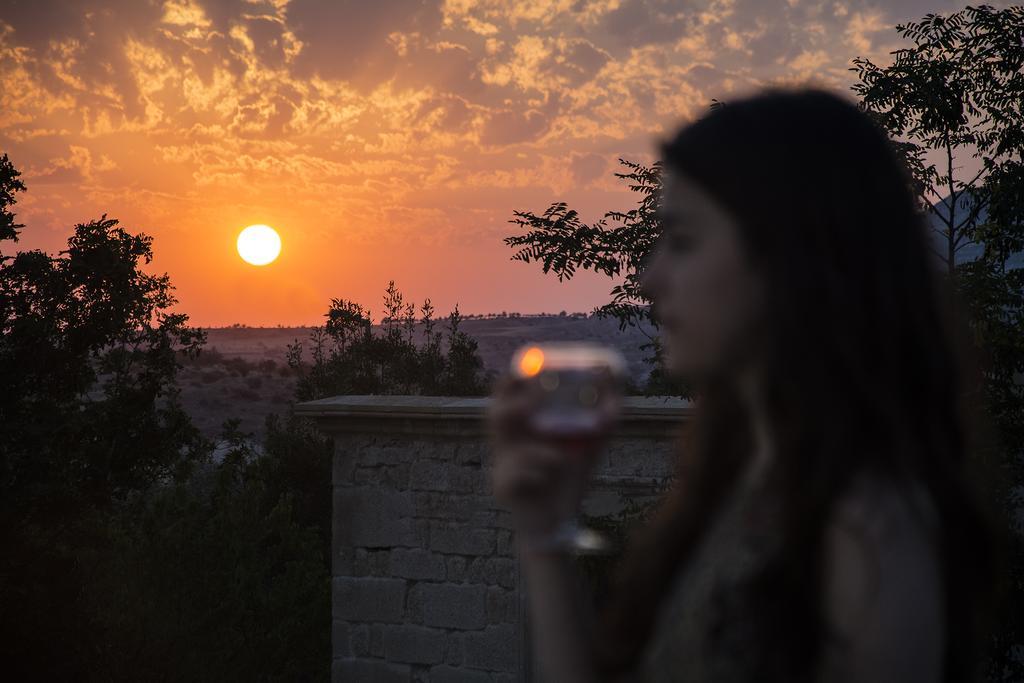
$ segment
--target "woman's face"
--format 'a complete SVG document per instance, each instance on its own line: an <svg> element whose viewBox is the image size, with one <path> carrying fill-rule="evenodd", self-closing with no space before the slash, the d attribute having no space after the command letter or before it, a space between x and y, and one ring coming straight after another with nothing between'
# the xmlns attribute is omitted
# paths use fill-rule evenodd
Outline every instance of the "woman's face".
<svg viewBox="0 0 1024 683"><path fill-rule="evenodd" d="M661 337L668 369L675 374L693 380L730 370L752 348L753 326L760 308L761 286L746 256L736 220L712 197L699 186L681 174L666 174L663 186L662 206L664 231L657 241L640 277L642 290L653 302L653 309L661 325Z"/></svg>

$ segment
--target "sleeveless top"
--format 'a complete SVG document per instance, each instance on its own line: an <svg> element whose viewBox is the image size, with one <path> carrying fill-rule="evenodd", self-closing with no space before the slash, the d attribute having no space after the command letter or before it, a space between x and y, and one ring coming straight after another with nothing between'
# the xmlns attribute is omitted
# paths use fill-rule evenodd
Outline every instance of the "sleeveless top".
<svg viewBox="0 0 1024 683"><path fill-rule="evenodd" d="M765 524L771 521L762 517L759 524L751 524L750 516L760 511L754 505L760 497L764 466L750 469L745 478L735 486L729 498L720 507L713 522L690 561L673 579L636 673L630 681L689 683L747 682L756 680L755 672L746 668L756 666L749 654L752 635L744 632L744 625L750 622L743 617L737 588L763 565L771 555L777 534L766 533Z"/></svg>
<svg viewBox="0 0 1024 683"><path fill-rule="evenodd" d="M631 682L716 683L748 683L758 680L756 649L760 637L752 630L738 589L774 556L780 535L772 529L777 520L764 484L766 465L758 462L734 488L729 499L721 505L711 526L689 563L676 572L637 668L627 680ZM929 523L934 523L934 510L921 490L914 490L913 502ZM872 496L876 490L869 485Z"/></svg>

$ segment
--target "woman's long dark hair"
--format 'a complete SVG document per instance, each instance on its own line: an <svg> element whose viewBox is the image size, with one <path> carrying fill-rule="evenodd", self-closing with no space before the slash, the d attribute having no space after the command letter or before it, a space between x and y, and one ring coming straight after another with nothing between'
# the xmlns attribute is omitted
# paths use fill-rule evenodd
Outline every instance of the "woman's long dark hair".
<svg viewBox="0 0 1024 683"><path fill-rule="evenodd" d="M946 598L946 681L974 680L992 570L992 536L967 479L968 423L963 402L967 387L963 353L928 245L927 228L915 202L909 175L885 133L854 105L834 94L814 89L776 90L724 105L684 128L662 147L664 167L697 183L737 218L743 244L764 286L768 320L759 350L775 457L769 486L780 502L781 550L744 591L759 637L761 680L813 680L825 634L821 595L824 523L856 474L868 473L924 484L940 515L939 541ZM677 482L649 524L636 535L617 572L598 627L600 667L611 678L636 666L673 575L689 560L712 516L750 455L749 420L734 388L721 381L700 387L692 436L680 454Z"/></svg>

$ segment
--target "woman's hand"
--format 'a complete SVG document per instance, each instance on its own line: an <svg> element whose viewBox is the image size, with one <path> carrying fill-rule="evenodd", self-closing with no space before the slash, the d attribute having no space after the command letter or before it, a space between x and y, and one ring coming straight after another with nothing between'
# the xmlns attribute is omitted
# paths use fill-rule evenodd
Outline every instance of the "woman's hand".
<svg viewBox="0 0 1024 683"><path fill-rule="evenodd" d="M588 447L590 452L574 452L559 448L531 433L527 420L537 401L537 383L509 374L498 379L487 416L493 457L492 482L495 499L511 510L515 527L522 534L542 534L552 531L557 525L575 514L585 491L598 442Z"/></svg>
<svg viewBox="0 0 1024 683"><path fill-rule="evenodd" d="M495 499L511 510L517 538L524 560L522 568L530 604L531 638L536 660L545 680L573 683L589 683L598 680L594 668L593 641L590 635L593 616L575 563L563 553L530 552L531 541L552 531L558 524L575 515L583 494L598 443L586 447L590 452L561 450L531 433L528 421L538 399L539 388L537 382L506 374L497 382L488 414L489 432L493 456L492 481Z"/></svg>

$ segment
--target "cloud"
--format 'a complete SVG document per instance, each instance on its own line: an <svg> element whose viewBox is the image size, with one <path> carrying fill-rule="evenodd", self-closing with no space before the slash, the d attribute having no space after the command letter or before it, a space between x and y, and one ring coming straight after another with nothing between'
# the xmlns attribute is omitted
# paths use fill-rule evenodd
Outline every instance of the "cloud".
<svg viewBox="0 0 1024 683"><path fill-rule="evenodd" d="M345 80L361 88L371 87L391 77L400 62L400 52L389 38L394 34L417 33L431 38L441 26L441 8L439 0L389 0L325 2L321 0L293 0L287 5L286 16L296 35L303 45L296 64L298 74Z"/></svg>
<svg viewBox="0 0 1024 683"><path fill-rule="evenodd" d="M579 154L574 153L571 158L569 165L572 175L574 183L578 186L584 187L594 180L602 176L605 172L608 166L608 161L604 156L594 153Z"/></svg>
<svg viewBox="0 0 1024 683"><path fill-rule="evenodd" d="M251 40L253 52L260 62L272 69L283 67L292 51L296 52L300 49L282 22L273 18L262 16L247 19L244 23L245 35Z"/></svg>
<svg viewBox="0 0 1024 683"><path fill-rule="evenodd" d="M49 164L43 168L34 171L32 175L36 182L51 183L90 182L94 180L97 172L111 171L117 168L117 164L105 154L101 154L98 160L94 160L92 152L86 147L71 145L68 150L68 156L51 159Z"/></svg>
<svg viewBox="0 0 1024 683"><path fill-rule="evenodd" d="M129 75L129 67L123 49L123 37L149 33L161 17L160 7L148 2L125 3L116 7L110 3L93 0L74 2L67 0L43 0L28 2L11 0L0 5L0 21L10 27L15 44L28 50L38 59L26 61L24 65L34 78L37 86L55 94L71 91L81 105L131 117L142 114L142 105Z"/></svg>
<svg viewBox="0 0 1024 683"><path fill-rule="evenodd" d="M311 223L345 220L352 235L403 234L411 238L429 228L452 235L472 221L500 226L519 195L540 202L558 192L587 187L595 203L618 202L602 179L612 159L650 154L652 139L705 110L712 98L727 99L766 83L818 79L843 89L849 81L849 58L861 54L884 61L896 40L893 23L948 9L920 0L880 5L861 0L789 2L785 0L376 0L369 2L318 0L8 0L0 4L0 144L52 192L53 206L74 206L85 197L132 207L142 216L173 216L184 209L197 224L256 211L299 212Z"/></svg>
<svg viewBox="0 0 1024 683"><path fill-rule="evenodd" d="M686 4L671 0L626 0L603 16L604 28L618 43L631 46L637 46L655 43L663 43L677 40L682 32L693 25L696 15Z"/></svg>
<svg viewBox="0 0 1024 683"><path fill-rule="evenodd" d="M590 27L619 5L620 0L519 0L512 2L505 0L446 0L443 7L444 22L445 26L464 26L485 36L500 31L502 27L517 30L546 29L566 23L582 27Z"/></svg>
<svg viewBox="0 0 1024 683"><path fill-rule="evenodd" d="M486 123L480 138L481 145L505 145L535 140L550 128L550 118L540 110L532 109L522 112L511 110L498 111L492 114Z"/></svg>
<svg viewBox="0 0 1024 683"><path fill-rule="evenodd" d="M467 97L478 97L485 87L480 77L479 58L468 45L449 41L429 41L417 35L404 36L404 52L396 63L395 87L407 89L422 89L427 83L432 91Z"/></svg>
<svg viewBox="0 0 1024 683"><path fill-rule="evenodd" d="M817 50L813 51L805 50L788 62L788 67L798 73L812 73L818 69L831 62L831 56L823 50Z"/></svg>
<svg viewBox="0 0 1024 683"><path fill-rule="evenodd" d="M867 53L872 50L873 40L883 32L888 33L890 29L882 12L876 9L871 9L861 12L851 14L845 31L845 37L848 43L856 50L861 53Z"/></svg>

